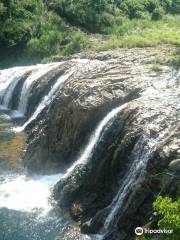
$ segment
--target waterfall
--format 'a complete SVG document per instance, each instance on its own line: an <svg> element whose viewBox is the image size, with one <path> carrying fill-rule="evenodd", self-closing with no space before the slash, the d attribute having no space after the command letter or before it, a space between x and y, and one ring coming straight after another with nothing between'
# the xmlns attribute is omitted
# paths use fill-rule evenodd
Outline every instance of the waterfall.
<svg viewBox="0 0 180 240"><path fill-rule="evenodd" d="M22 68L21 70L17 71L15 76L12 78L10 83L3 97L2 105L6 107L7 108L8 108L12 98L13 92L15 88L21 79L23 78L30 68Z"/></svg>
<svg viewBox="0 0 180 240"><path fill-rule="evenodd" d="M10 103L13 92L19 81L20 81L27 71L31 69L30 67L24 68L26 67L17 67L15 68L3 70L0 73L0 93L1 103L4 108L8 108L9 104Z"/></svg>
<svg viewBox="0 0 180 240"><path fill-rule="evenodd" d="M113 123L113 120L116 115L120 112L124 110L127 106L128 104L126 103L114 109L105 116L104 118L99 124L90 138L90 139L85 149L77 161L69 168L64 176L65 177L71 173L77 165L81 164L85 164L89 158L90 158L93 153L93 151L95 147L98 143L100 139L101 135L102 134L104 129L109 127L110 125L107 124Z"/></svg>
<svg viewBox="0 0 180 240"><path fill-rule="evenodd" d="M9 109L10 102L14 100L12 98L17 85L21 79L26 77L22 86L21 90L17 109L13 110L11 113L11 117L14 118L20 117L24 117L27 111L28 101L32 91L34 84L43 77L50 71L61 65L63 63L52 63L48 64L40 64L32 66L24 67L16 67L0 71L0 94L1 104L0 108L3 110ZM22 128L22 130L34 119L36 118L39 113L40 113L53 97L53 96L58 88L69 76L69 74L66 75L61 77L60 77L47 95L43 99L41 103L36 109L36 110L29 120L29 121L26 122ZM26 76L29 71L33 71L27 77Z"/></svg>
<svg viewBox="0 0 180 240"><path fill-rule="evenodd" d="M1 99L6 89L12 80L12 79L19 68L18 67L14 67L16 68L12 68L3 70L0 71L0 93Z"/></svg>
<svg viewBox="0 0 180 240"><path fill-rule="evenodd" d="M28 109L28 105L29 99L32 93L32 91L36 83L41 80L41 78L45 77L51 71L64 63L65 62L56 62L58 63L41 64L25 67L16 67L8 69L2 70L0 72L0 99L2 104L0 107L3 110L13 110L8 108L13 100L14 92L19 82L23 77L25 78L21 88L21 90L18 96L18 104L17 108L10 112L11 117L15 119L18 118L22 118L26 117L26 114ZM31 123L39 114L52 100L56 92L60 86L62 86L65 81L71 76L74 71L74 67L70 72L59 78L46 96L43 97L39 105L35 106L35 110L30 117L24 124L23 126L15 128L15 131L23 131L27 125ZM91 61L88 59L72 59L72 63L83 64L87 64ZM27 75L28 71L32 73Z"/></svg>
<svg viewBox="0 0 180 240"><path fill-rule="evenodd" d="M34 85L37 81L51 70L56 67L57 67L58 64L56 63L52 63L50 64L45 64L47 65L41 64L37 64L39 65L35 66L34 72L28 77L23 85L21 93L18 107L18 111L22 113L24 115L26 114L28 101L31 91Z"/></svg>
<svg viewBox="0 0 180 240"><path fill-rule="evenodd" d="M130 168L123 179L122 180L122 185L121 183L119 189L111 204L106 208L109 209L109 213L104 223L104 225L100 232L96 237L95 239L102 240L103 240L112 228L114 225L115 227L118 222L119 218L119 214L124 210L122 208L125 200L129 193L132 185L137 179L141 179L145 177L146 169L148 161L152 158L155 151L158 145L168 131L169 129L165 130L167 131L163 131L157 136L150 136L151 128L159 127L158 126L158 122L153 123L155 124L149 124L148 128L147 126L146 132L139 140L136 144L130 156L133 160L133 162Z"/></svg>
<svg viewBox="0 0 180 240"><path fill-rule="evenodd" d="M20 132L24 130L26 126L27 126L35 119L36 119L39 114L52 100L55 96L56 91L61 87L62 87L63 83L73 74L73 71L71 71L71 72L64 75L59 78L54 85L50 91L47 95L47 96L44 97L41 102L38 106L35 111L30 118L26 121L24 125L20 127L16 127L15 130L15 131Z"/></svg>

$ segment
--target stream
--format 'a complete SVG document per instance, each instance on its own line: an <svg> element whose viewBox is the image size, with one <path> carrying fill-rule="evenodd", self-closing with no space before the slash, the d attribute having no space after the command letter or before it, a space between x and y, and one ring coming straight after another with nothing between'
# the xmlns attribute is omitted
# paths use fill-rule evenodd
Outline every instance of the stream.
<svg viewBox="0 0 180 240"><path fill-rule="evenodd" d="M0 115L0 148L1 152L0 161L0 234L0 240L43 240L80 239L77 232L76 234L76 228L73 228L68 221L64 219L54 210L52 201L50 197L51 195L51 189L57 181L61 178L62 174L38 176L28 176L22 166L20 159L25 143L26 138L24 133L13 132L12 126L9 116L1 112Z"/></svg>

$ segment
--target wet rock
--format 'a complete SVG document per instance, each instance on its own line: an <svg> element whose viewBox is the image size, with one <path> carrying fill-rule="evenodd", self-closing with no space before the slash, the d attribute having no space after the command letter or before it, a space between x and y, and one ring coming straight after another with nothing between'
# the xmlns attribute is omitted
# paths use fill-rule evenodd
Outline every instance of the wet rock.
<svg viewBox="0 0 180 240"><path fill-rule="evenodd" d="M178 171L176 172L180 171L180 159L176 159L176 160L171 161L169 165L168 164L169 169L175 172Z"/></svg>
<svg viewBox="0 0 180 240"><path fill-rule="evenodd" d="M54 188L53 193L59 207L69 214L71 218L79 223L83 232L90 234L96 234L102 229L107 216L112 209L113 200L127 177L133 163L143 160L147 160L147 166L139 172L132 183L128 185L127 193L113 220L110 225L112 231L108 231L104 239L110 240L119 239L130 239L134 237L134 227L145 225L147 218L147 213L152 211L152 202L161 189L172 196L178 194L178 184L177 168L179 172L179 162L173 163L173 159L179 159L180 144L178 140L180 135L179 123L179 94L178 73L167 67L156 73L152 71L151 62L157 54L157 49L148 48L147 50L142 49L111 51L85 56L91 60L83 64L70 59L66 62L68 66L65 72L73 70L73 75L57 93L56 97L51 103L26 130L29 136L27 149L23 159L25 165L30 173L48 173L67 169L72 163L78 159L99 122L115 107L128 103L127 107L117 115L112 124L104 131L87 163L76 166L71 172L58 182Z"/></svg>
<svg viewBox="0 0 180 240"><path fill-rule="evenodd" d="M65 73L73 71L74 73L59 91L56 98L27 129L30 132L26 154L24 157L24 162L27 168L32 172L39 172L58 171L66 165L71 164L81 151L88 139L90 134L100 120L113 108L138 97L143 90L157 78L159 73L152 76L151 64L146 64L148 58L149 62L158 52L163 55L163 50L160 52L159 50L150 48L145 51L142 49L111 51L95 54L90 54L87 56L74 56L74 60L70 59L66 60L64 64L41 80L34 87L34 94L32 94L29 114L33 110L35 105L39 102L42 97L42 92L47 90L52 86L53 82L60 72ZM88 61L81 61L76 58L82 58L91 59ZM36 128L36 135L32 128ZM35 166L41 164L41 168Z"/></svg>
<svg viewBox="0 0 180 240"><path fill-rule="evenodd" d="M91 219L86 222L83 222L81 226L81 231L86 234L94 234L98 233L98 232L103 226L103 224L106 218L108 213L108 209L106 209L104 210L99 212Z"/></svg>
<svg viewBox="0 0 180 240"><path fill-rule="evenodd" d="M85 179L88 174L88 169L84 166L78 165L71 174L66 177L67 178L62 178L54 187L53 194L54 198L60 202L61 203L61 207L64 207L72 203L73 199L73 195L74 191L76 194L79 188L80 189L83 182L84 182L83 179Z"/></svg>
<svg viewBox="0 0 180 240"><path fill-rule="evenodd" d="M68 67L68 65L66 65L64 66L63 64L49 71L46 75L39 78L35 85L34 85L30 96L29 97L28 109L27 110L26 117L30 117L31 115L34 111L36 107L40 103L44 96L46 96L59 77L63 75Z"/></svg>
<svg viewBox="0 0 180 240"><path fill-rule="evenodd" d="M28 146L24 160L26 167L32 171L48 171L52 168L50 167L51 163L53 170L62 168L62 165L70 164L79 154L81 150L80 146L84 146L88 139L90 134L100 120L110 109L139 96L141 83L134 79L134 84L130 84L130 79L127 79L126 86L119 76L119 72L114 71L108 64L97 60L86 64L83 66L70 66L69 71L75 68L75 71L73 75L66 83L50 106L39 116L35 123L36 132L35 134L33 129L29 137ZM43 166L40 168L36 168L38 158L39 165ZM34 127L32 123L31 128Z"/></svg>

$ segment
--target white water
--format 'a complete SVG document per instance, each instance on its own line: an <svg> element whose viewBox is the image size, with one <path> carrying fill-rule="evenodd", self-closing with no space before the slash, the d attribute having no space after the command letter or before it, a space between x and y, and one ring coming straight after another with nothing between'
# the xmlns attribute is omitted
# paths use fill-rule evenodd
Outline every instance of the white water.
<svg viewBox="0 0 180 240"><path fill-rule="evenodd" d="M65 177L71 173L77 165L81 164L85 164L89 158L90 158L93 153L93 150L98 143L102 133L104 129L110 121L112 121L115 116L120 112L126 108L128 104L124 104L114 109L109 113L105 116L105 117L99 124L92 135L85 149L79 159L69 168L64 176Z"/></svg>
<svg viewBox="0 0 180 240"><path fill-rule="evenodd" d="M49 204L49 199L51 191L51 187L53 187L56 182L60 179L61 175L59 173L58 175L44 176L40 176L32 178L28 178L24 175L18 176L5 176L5 180L0 185L0 208L4 207L10 209L20 211L25 211L30 212L36 209L41 209L43 213L47 213L52 207L50 203Z"/></svg>
<svg viewBox="0 0 180 240"><path fill-rule="evenodd" d="M56 67L57 67L57 63L52 63L50 64L40 64L36 65L33 73L28 77L23 85L21 92L21 94L18 107L18 111L22 113L24 115L26 114L28 101L31 91L35 83L43 76L51 70Z"/></svg>
<svg viewBox="0 0 180 240"><path fill-rule="evenodd" d="M32 72L25 80L23 84L17 109L12 111L11 112L10 114L12 118L20 118L24 117L27 111L28 102L32 89L34 85L40 78L44 76L50 71L61 65L63 62L59 63L41 64L25 67L16 67L0 71L0 96L2 103L2 105L0 105L0 110L5 110L9 109L9 105L12 99L13 94L16 87L18 83L25 75L28 71L32 71ZM19 131L24 129L31 121L35 119L38 115L51 100L52 100L53 96L62 83L70 76L68 74L59 78L50 91L43 99L40 104L36 109L36 110L29 120L24 124L24 126L18 128L17 131L19 128Z"/></svg>
<svg viewBox="0 0 180 240"><path fill-rule="evenodd" d="M2 96L4 92L10 83L11 82L11 78L13 78L15 73L20 68L16 67L14 68L13 68L2 70L0 72L0 96Z"/></svg>
<svg viewBox="0 0 180 240"><path fill-rule="evenodd" d="M101 240L103 239L105 235L109 232L110 229L118 223L118 219L119 213L120 213L122 208L127 195L129 193L133 183L138 179L142 179L145 175L148 161L152 156L154 154L155 150L160 142L164 137L169 130L170 129L167 129L161 133L159 128L159 135L155 138L156 137L151 137L150 134L151 128L158 128L158 126L162 119L157 120L154 124L149 124L146 130L146 132L139 140L136 144L132 152L131 158L133 158L133 162L131 167L128 171L123 180L118 192L114 198L112 202L108 207L110 211L106 219L103 227L100 231L100 234L97 235L96 239Z"/></svg>
<svg viewBox="0 0 180 240"><path fill-rule="evenodd" d="M26 114L28 101L31 91L35 83L42 77L47 73L55 68L62 63L51 63L49 64L40 64L32 66L18 67L2 70L0 72L0 97L2 101L1 109L8 109L10 102L11 102L14 90L18 83L25 75L28 71L32 71L31 75L27 77L23 85L18 105L18 109L17 109L13 112L12 113L12 117L23 116Z"/></svg>
<svg viewBox="0 0 180 240"><path fill-rule="evenodd" d="M23 84L20 94L19 101L17 109L13 110L10 114L13 119L25 117L27 112L28 102L30 96L34 85L36 84L36 82L46 75L49 72L55 68L63 64L63 62L59 62L61 63L40 64L32 66L24 67L16 67L0 71L0 97L2 100L2 105L0 105L0 109L7 110L12 99L15 88L20 80L24 77L26 73L30 70L32 71L30 75L26 78ZM15 131L23 131L27 125L33 121L39 114L52 100L58 88L71 76L73 71L60 77L56 82L48 94L42 99L41 103L37 106L35 111L32 115L23 126L16 128ZM85 59L74 59L71 61L80 64L87 64L91 60Z"/></svg>
<svg viewBox="0 0 180 240"><path fill-rule="evenodd" d="M11 81L7 89L6 90L5 95L4 93L2 105L6 107L7 108L8 108L11 101L11 100L13 93L14 90L20 80L22 79L26 72L27 72L31 69L29 68L21 68L23 69L19 69L19 72L18 70L13 78L11 78Z"/></svg>
<svg viewBox="0 0 180 240"><path fill-rule="evenodd" d="M71 71L71 72L64 75L59 78L54 85L50 91L47 95L47 97L46 95L38 106L33 114L24 125L20 127L16 127L14 130L17 132L20 132L24 130L26 126L32 122L33 120L37 118L37 117L40 113L52 100L55 96L56 91L63 85L66 80L68 80L68 79L73 73L73 71Z"/></svg>
<svg viewBox="0 0 180 240"><path fill-rule="evenodd" d="M15 68L7 69L0 71L0 96L3 101L2 104L6 106L3 106L6 108L9 102L9 98L10 98L15 87L18 82L23 76L26 71L24 71L30 69L30 67L24 68L26 67L13 67Z"/></svg>

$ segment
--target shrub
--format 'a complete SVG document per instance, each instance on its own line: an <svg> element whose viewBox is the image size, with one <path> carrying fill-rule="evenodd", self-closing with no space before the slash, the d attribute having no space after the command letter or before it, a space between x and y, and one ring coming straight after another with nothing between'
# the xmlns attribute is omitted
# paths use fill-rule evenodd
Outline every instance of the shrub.
<svg viewBox="0 0 180 240"><path fill-rule="evenodd" d="M122 1L122 2L119 6L122 11L126 13L125 14L131 19L134 18L140 18L144 11L145 11L145 7L143 1L139 0L128 0L126 1Z"/></svg>
<svg viewBox="0 0 180 240"><path fill-rule="evenodd" d="M173 201L171 198L167 197L158 196L153 204L154 209L157 211L159 216L158 227L168 229L172 229L173 231L173 236L170 238L173 240L179 240L180 232L180 199L176 201ZM163 237L164 239L164 236Z"/></svg>
<svg viewBox="0 0 180 240"><path fill-rule="evenodd" d="M38 18L37 11L40 16L42 11L44 11L44 7L45 7L40 0L36 1L32 0L26 1L25 0L19 1L14 1L10 0L12 1L2 1L0 9L0 14L1 18L0 22L1 32L0 39L2 43L3 43L5 47L9 48L17 46L21 44L25 45L28 40L34 33L34 31L37 25L36 23L40 20ZM35 14L37 16L36 19L34 18Z"/></svg>
<svg viewBox="0 0 180 240"><path fill-rule="evenodd" d="M85 37L83 33L79 32L75 32L71 37L69 40L69 42L64 48L61 53L63 55L67 55L75 53L79 51L83 48L85 40Z"/></svg>
<svg viewBox="0 0 180 240"><path fill-rule="evenodd" d="M180 0L172 0L172 3L170 7L170 11L175 14L180 14Z"/></svg>
<svg viewBox="0 0 180 240"><path fill-rule="evenodd" d="M63 38L63 34L61 32L57 31L49 31L44 33L43 33L39 39L37 38L32 38L27 44L28 49L32 56L44 57L49 55L54 54L60 49L60 45Z"/></svg>
<svg viewBox="0 0 180 240"><path fill-rule="evenodd" d="M164 14L164 12L162 8L160 7L159 7L155 9L152 14L152 20L156 20L155 21L162 19L162 18Z"/></svg>
<svg viewBox="0 0 180 240"><path fill-rule="evenodd" d="M145 7L148 12L153 13L154 10L160 6L158 5L160 5L158 0L147 0L149 1L145 1Z"/></svg>

